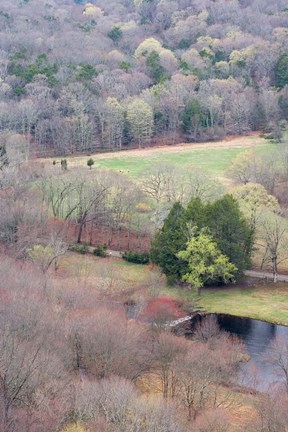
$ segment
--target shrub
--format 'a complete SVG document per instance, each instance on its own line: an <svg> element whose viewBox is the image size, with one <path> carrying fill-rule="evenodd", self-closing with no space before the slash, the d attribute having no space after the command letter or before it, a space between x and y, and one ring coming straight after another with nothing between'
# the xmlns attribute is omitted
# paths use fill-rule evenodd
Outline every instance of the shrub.
<svg viewBox="0 0 288 432"><path fill-rule="evenodd" d="M88 253L88 243L86 242L82 242L84 243L73 243L70 248L72 250L81 254L85 254Z"/></svg>
<svg viewBox="0 0 288 432"><path fill-rule="evenodd" d="M63 171L66 171L67 169L67 160L66 159L62 159L61 162L61 167Z"/></svg>
<svg viewBox="0 0 288 432"><path fill-rule="evenodd" d="M140 264L145 264L149 263L149 254L146 252L139 252L139 253L132 251L126 251L122 254L122 258L127 261L130 262Z"/></svg>
<svg viewBox="0 0 288 432"><path fill-rule="evenodd" d="M93 250L93 254L100 257L106 257L107 255L106 251L107 247L107 245L105 244L101 245L99 245Z"/></svg>
<svg viewBox="0 0 288 432"><path fill-rule="evenodd" d="M93 164L94 166L94 161L91 157L89 160L88 158L87 165L90 169L92 169Z"/></svg>
<svg viewBox="0 0 288 432"><path fill-rule="evenodd" d="M172 299L163 297L158 297L150 300L142 313L142 318L147 321L157 322L159 324L163 324L169 321L174 320L184 315L183 314L176 303Z"/></svg>

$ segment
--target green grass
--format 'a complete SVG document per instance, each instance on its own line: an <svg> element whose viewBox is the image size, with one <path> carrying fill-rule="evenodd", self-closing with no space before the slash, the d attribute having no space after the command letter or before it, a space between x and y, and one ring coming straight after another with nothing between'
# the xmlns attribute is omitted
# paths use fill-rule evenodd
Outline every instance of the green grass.
<svg viewBox="0 0 288 432"><path fill-rule="evenodd" d="M95 166L120 171L132 178L138 177L142 173L148 170L150 166L156 163L170 163L185 169L193 166L200 168L214 176L219 176L223 175L230 165L232 160L240 153L248 149L246 148L224 148L220 147L218 148L198 148L177 153L161 153L161 149L156 149L152 156L151 154L144 156L123 156L107 158L97 160L97 155L95 158ZM259 153L270 149L272 145L267 143L256 147Z"/></svg>
<svg viewBox="0 0 288 432"><path fill-rule="evenodd" d="M59 260L59 272L64 274L67 279L83 278L88 277L92 279L96 279L99 277L104 277L117 280L122 283L127 285L128 288L145 283L147 278L148 267L143 265L130 263L120 259L106 258L97 257L90 254L83 255L73 252L69 252Z"/></svg>
<svg viewBox="0 0 288 432"><path fill-rule="evenodd" d="M99 167L113 170L120 171L126 175L133 178L137 178L142 171L148 170L151 165L152 158L147 159L141 158L143 157L129 156L124 157L120 155L118 157L96 160L95 165Z"/></svg>
<svg viewBox="0 0 288 432"><path fill-rule="evenodd" d="M284 325L288 325L288 284L283 283L275 285L272 282L267 284L244 286L238 286L203 289L201 299L197 300L194 292L192 291L173 288L167 288L163 290L163 294L168 295L174 298L188 301L192 303L195 302L195 308L200 307L207 312L216 313L222 313L258 319Z"/></svg>
<svg viewBox="0 0 288 432"><path fill-rule="evenodd" d="M190 167L196 167L201 168L208 174L215 176L224 176L233 159L239 154L247 150L252 149L261 154L277 147L277 145L255 135L235 138L230 141L218 143L209 142L201 144L187 144L187 147L183 146L177 146L140 149L140 155L138 150L106 153L105 154L99 153L93 155L72 157L67 159L68 165L68 170L74 167L83 167L92 175L99 168L104 168L121 172L131 178L136 178L141 174L148 170L150 166L156 163L171 163L186 170ZM87 161L91 156L95 163L91 171L87 166ZM58 163L61 163L59 158Z"/></svg>

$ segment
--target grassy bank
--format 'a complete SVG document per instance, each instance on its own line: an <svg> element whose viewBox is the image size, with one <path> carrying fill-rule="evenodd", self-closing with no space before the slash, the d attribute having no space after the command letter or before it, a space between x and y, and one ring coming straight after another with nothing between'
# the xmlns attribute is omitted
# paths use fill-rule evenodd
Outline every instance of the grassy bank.
<svg viewBox="0 0 288 432"><path fill-rule="evenodd" d="M217 288L203 289L201 299L197 299L195 291L186 289L166 286L165 281L158 270L149 266L129 263L120 259L106 258L100 258L89 255L84 256L76 253L69 253L60 260L58 274L52 276L65 281L65 285L71 286L76 282L82 287L83 295L89 295L93 287L93 294L119 295L123 290L127 293L136 291L135 296L137 302L139 295L153 295L166 296L183 302L189 311L199 307L208 312L223 313L253 318L280 324L288 325L288 283L262 283L257 284L255 279L250 279L238 285Z"/></svg>
<svg viewBox="0 0 288 432"><path fill-rule="evenodd" d="M195 293L192 291L173 288L165 288L162 293L173 298L190 302L192 304L194 303L196 308L201 306L206 312L222 313L248 317L271 322L279 324L288 325L288 284L283 283L273 284L272 282L267 284L249 284L241 286L236 286L206 289L203 289L201 299L196 299Z"/></svg>

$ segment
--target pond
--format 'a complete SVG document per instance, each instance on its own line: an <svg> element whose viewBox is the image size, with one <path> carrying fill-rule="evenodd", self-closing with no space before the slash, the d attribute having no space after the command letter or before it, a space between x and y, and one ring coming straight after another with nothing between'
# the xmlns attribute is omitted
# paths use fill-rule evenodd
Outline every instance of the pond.
<svg viewBox="0 0 288 432"><path fill-rule="evenodd" d="M246 318L224 314L213 314L205 315L201 314L196 314L185 325L185 332L188 338L191 336L191 332L197 323L206 316L209 316L216 320L221 330L228 332L241 338L250 357L249 361L242 363L239 374L238 380L239 384L254 388L261 391L266 391L272 385L284 382L284 378L279 377L273 365L267 360L272 349L271 345L276 339L280 338L282 343L288 343L288 326L278 325L254 319ZM139 307L136 303L132 302L126 304L126 311L129 318L136 318L139 312Z"/></svg>
<svg viewBox="0 0 288 432"><path fill-rule="evenodd" d="M277 374L274 366L268 361L269 353L272 350L271 343L280 337L281 343L288 342L288 327L274 324L253 319L221 314L212 314L212 317L216 318L219 325L220 329L228 332L241 338L250 357L249 361L243 364L240 371L239 380L242 385L253 386L259 390L263 391L268 389L270 385L278 383L282 380Z"/></svg>

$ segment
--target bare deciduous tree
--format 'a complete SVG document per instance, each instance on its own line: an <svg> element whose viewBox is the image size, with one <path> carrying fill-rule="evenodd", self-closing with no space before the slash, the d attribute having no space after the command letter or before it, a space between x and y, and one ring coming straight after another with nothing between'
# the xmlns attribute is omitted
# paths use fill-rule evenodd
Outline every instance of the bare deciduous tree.
<svg viewBox="0 0 288 432"><path fill-rule="evenodd" d="M260 234L263 240L264 244L264 251L261 268L267 263L272 270L274 283L277 283L278 279L278 267L281 262L286 258L287 254L287 249L288 245L287 240L287 227L286 220L280 216L271 212L266 212L262 219L261 230Z"/></svg>
<svg viewBox="0 0 288 432"><path fill-rule="evenodd" d="M266 361L271 364L274 370L277 377L279 378L280 382L284 382L286 390L288 394L288 344L287 340L283 337L277 336L270 345L268 352L266 356Z"/></svg>

